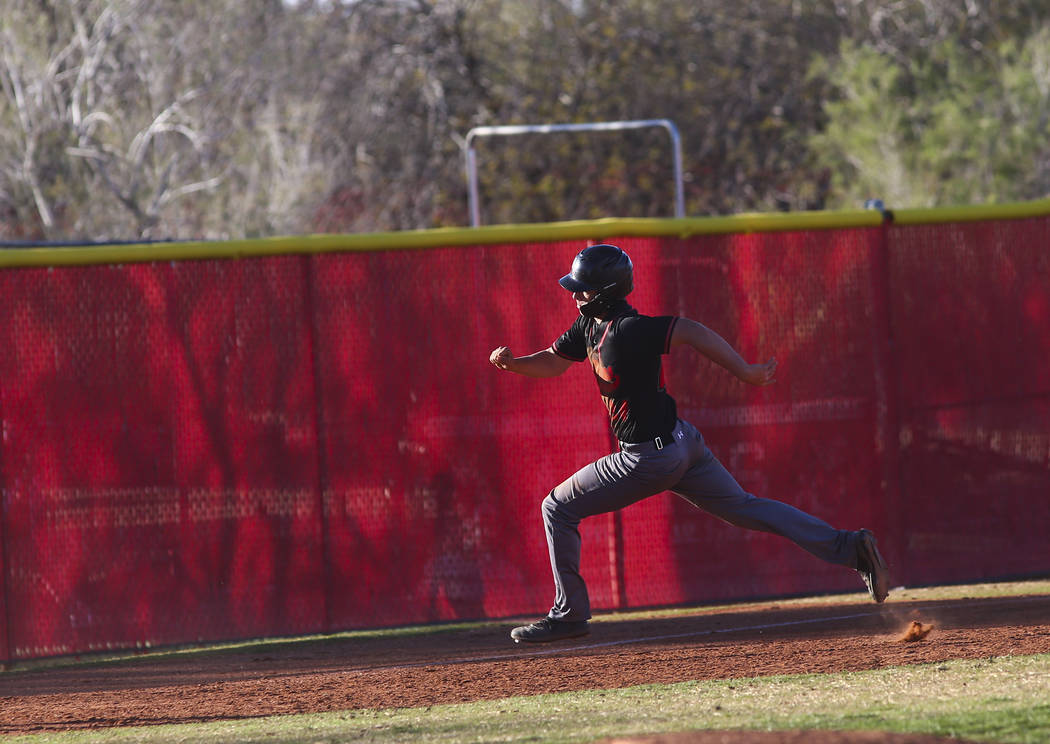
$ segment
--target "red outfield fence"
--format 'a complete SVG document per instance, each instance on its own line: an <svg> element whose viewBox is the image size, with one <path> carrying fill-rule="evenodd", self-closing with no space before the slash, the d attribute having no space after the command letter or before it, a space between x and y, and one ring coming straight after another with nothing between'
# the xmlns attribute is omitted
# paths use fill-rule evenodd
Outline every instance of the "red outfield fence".
<svg viewBox="0 0 1050 744"><path fill-rule="evenodd" d="M584 242L573 241L19 269L0 271L0 388L2 508L0 523L0 660L188 642L299 634L467 618L537 615L552 602L552 585L538 504L554 485L613 446L591 371L584 364L551 381L501 374L486 362L490 349L504 343L520 354L546 347L574 320L574 305L556 282ZM717 454L748 490L798 505L843 528L872 527L901 585L1050 573L1050 217L921 226L888 226L670 238L615 238L636 260L635 305L644 313L692 316L722 333L751 359L778 356L780 381L770 388L749 388L691 352L677 349L666 361L669 388ZM584 567L596 609L862 589L854 572L824 564L779 538L728 527L666 493L638 505L584 522Z"/></svg>

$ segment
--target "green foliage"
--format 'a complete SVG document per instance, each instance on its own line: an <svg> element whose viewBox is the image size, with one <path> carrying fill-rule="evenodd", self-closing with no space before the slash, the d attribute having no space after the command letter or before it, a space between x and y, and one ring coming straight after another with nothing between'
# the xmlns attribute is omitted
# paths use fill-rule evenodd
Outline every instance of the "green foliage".
<svg viewBox="0 0 1050 744"><path fill-rule="evenodd" d="M815 154L833 166L837 205L857 206L865 198L878 195L890 206L909 207L1015 201L1042 197L1050 191L1050 129L1050 25L1043 25L1023 39L1008 38L994 47L966 48L950 38L937 43L920 56L903 60L877 50L871 44L844 42L836 59L823 58L811 74L828 77L838 94L823 106L828 120L825 130L809 139Z"/></svg>
<svg viewBox="0 0 1050 744"><path fill-rule="evenodd" d="M422 228L468 223L462 141L472 126L670 118L681 131L688 215L853 206L873 194L898 207L1030 198L1050 191L1047 119L1050 6L1043 0L977 4L946 0L891 0L770 3L763 0L594 0L260 1L73 0L61 3L7 0L0 18L0 236L55 239L210 238ZM484 223L670 215L674 205L670 145L663 130L593 135L565 134L478 144Z"/></svg>
<svg viewBox="0 0 1050 744"><path fill-rule="evenodd" d="M537 123L669 118L675 121L683 136L688 214L704 214L822 206L821 168L808 168L802 135L813 127L821 112L809 102L821 98L824 82L804 77L806 61L811 51L834 49L834 12L828 3L776 4L756 2L683 4L666 0L642 2L572 4L540 2L544 12L508 19L505 28L518 23L516 42L528 49L555 50L551 59L524 58L503 66L494 84L525 95L501 94L491 112L492 123ZM670 149L665 133L626 135L557 135L523 144L495 144L482 151L482 191L488 210L486 222L526 221L606 216L668 216L674 207ZM541 182L532 201L519 198Z"/></svg>

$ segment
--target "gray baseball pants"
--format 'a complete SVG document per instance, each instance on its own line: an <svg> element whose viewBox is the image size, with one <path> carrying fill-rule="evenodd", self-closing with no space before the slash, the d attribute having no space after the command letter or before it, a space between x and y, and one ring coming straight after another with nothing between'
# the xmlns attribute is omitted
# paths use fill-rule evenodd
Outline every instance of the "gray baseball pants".
<svg viewBox="0 0 1050 744"><path fill-rule="evenodd" d="M585 583L579 572L581 543L578 527L581 520L587 517L620 509L663 491L671 491L703 510L733 525L780 535L827 562L855 568L857 533L838 529L792 506L775 500L756 497L744 490L708 449L699 431L687 422L679 420L669 442L658 448L654 441L637 444L621 443L619 452L610 454L583 468L552 490L541 505L556 589L555 602L548 617L568 621L581 621L591 618L589 597Z"/></svg>

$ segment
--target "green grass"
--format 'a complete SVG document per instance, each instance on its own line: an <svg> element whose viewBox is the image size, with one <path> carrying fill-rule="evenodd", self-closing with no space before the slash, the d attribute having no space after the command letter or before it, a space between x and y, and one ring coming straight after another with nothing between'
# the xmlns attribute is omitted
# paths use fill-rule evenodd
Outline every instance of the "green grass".
<svg viewBox="0 0 1050 744"><path fill-rule="evenodd" d="M0 744L74 744L82 742L164 744L180 742L263 742L277 744L315 744L321 742L429 743L506 742L590 742L604 737L721 729L780 730L817 729L921 733L1003 744L1050 743L1050 654L958 661L828 675L802 675L683 683L523 697L414 709L362 710L169 726L139 727L0 738ZM926 601L1050 594L1050 581L1037 581L894 590L892 601ZM340 638L429 633L494 624L486 623L371 631L162 652L193 655L232 649L258 650L272 645L324 643ZM768 602L605 614L595 619L599 622L687 613L858 600L857 594L835 597L801 598ZM122 657L111 657L94 663L122 663Z"/></svg>
<svg viewBox="0 0 1050 744"><path fill-rule="evenodd" d="M1050 654L946 662L831 675L800 675L658 685L515 698L417 709L374 710L274 717L193 725L122 728L101 731L5 738L4 743L142 742L146 744L173 744L177 742L241 742L313 744L319 742L431 743L455 744L470 742L589 742L603 737L707 729L793 729L872 730L957 737L977 741L1028 744L1050 741Z"/></svg>
<svg viewBox="0 0 1050 744"><path fill-rule="evenodd" d="M290 638L255 639L235 642L163 647L80 655L75 657L58 657L19 661L0 673L7 674L64 666L85 666L173 656L191 656L239 652L254 654L266 651L337 643L343 640L424 635L494 627L506 628L511 622L490 620L350 631L324 635L313 635ZM819 605L840 602L869 602L865 592L683 607L676 607L600 613L594 620L599 623L694 614L705 612L745 611L771 607L789 607ZM1050 579L1030 580L913 588L899 587L891 590L890 602L951 600L967 598L986 598L1050 594Z"/></svg>

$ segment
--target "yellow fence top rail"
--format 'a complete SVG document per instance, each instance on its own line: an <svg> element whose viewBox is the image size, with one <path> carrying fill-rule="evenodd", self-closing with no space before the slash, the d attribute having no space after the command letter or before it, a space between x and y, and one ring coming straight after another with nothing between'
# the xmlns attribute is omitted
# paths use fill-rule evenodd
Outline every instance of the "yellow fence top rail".
<svg viewBox="0 0 1050 744"><path fill-rule="evenodd" d="M893 219L895 224L904 225L934 224L988 220L1017 219L1040 217L1050 215L1050 198L1033 201L999 204L927 208L910 208L893 210Z"/></svg>
<svg viewBox="0 0 1050 744"><path fill-rule="evenodd" d="M307 235L224 241L200 241L70 246L18 247L0 249L0 268L50 267L101 264L224 259L333 252L407 250L470 245L612 239L626 237L688 237L697 235L876 227L891 219L897 225L908 225L980 220L1025 218L1050 215L1050 198L1037 201L1002 205L896 210L884 213L871 209L747 214L713 217L675 218L617 218L549 223L496 225L468 228L444 228L377 233Z"/></svg>

